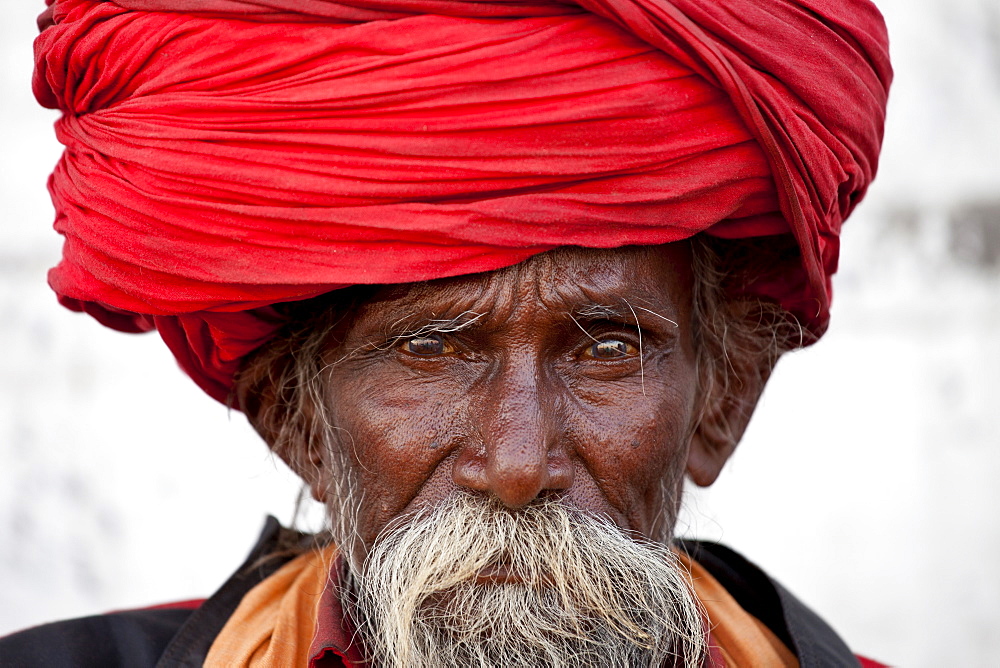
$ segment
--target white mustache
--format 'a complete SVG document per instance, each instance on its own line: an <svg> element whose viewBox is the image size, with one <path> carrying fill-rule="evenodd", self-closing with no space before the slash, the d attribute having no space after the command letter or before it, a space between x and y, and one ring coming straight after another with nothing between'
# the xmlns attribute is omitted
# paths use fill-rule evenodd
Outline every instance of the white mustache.
<svg viewBox="0 0 1000 668"><path fill-rule="evenodd" d="M365 644L382 665L398 667L463 666L627 666L700 665L706 649L701 609L674 554L667 548L629 538L608 520L546 499L515 512L489 498L460 493L434 511L418 513L403 525L388 531L378 538L359 574L354 572L348 605L354 609Z"/></svg>

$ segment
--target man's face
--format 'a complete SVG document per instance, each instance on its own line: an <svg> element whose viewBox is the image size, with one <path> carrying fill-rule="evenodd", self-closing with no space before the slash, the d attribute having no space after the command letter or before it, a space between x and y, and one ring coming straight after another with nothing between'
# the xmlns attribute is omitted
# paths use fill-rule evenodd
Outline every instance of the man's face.
<svg viewBox="0 0 1000 668"><path fill-rule="evenodd" d="M621 529L661 540L672 530L698 402L691 320L690 248L684 243L660 247L605 250L564 249L535 257L515 267L486 274L383 288L342 323L337 343L328 351L328 412L339 444L347 451L362 494L356 528L367 550L392 520L437 507L461 489L493 497L515 510L543 496L608 518Z"/></svg>

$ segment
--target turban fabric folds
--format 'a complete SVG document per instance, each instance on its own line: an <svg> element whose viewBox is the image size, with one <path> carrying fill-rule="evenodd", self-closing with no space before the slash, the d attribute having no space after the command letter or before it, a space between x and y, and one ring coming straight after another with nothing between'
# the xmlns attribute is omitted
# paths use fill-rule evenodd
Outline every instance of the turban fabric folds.
<svg viewBox="0 0 1000 668"><path fill-rule="evenodd" d="M752 286L753 292L785 305L817 338L827 326L830 276L836 268L840 227L875 175L890 71L882 17L867 0L56 0L41 19L44 28L36 43L35 94L43 105L64 111L55 129L66 150L50 180L57 229L66 237L63 259L49 278L62 303L123 331L158 330L183 367L208 394L225 401L242 358L267 340L281 324L270 304L313 297L351 284L411 282L497 269L559 246L609 247L673 242L703 231L730 239L792 233L801 251L800 266Z"/></svg>

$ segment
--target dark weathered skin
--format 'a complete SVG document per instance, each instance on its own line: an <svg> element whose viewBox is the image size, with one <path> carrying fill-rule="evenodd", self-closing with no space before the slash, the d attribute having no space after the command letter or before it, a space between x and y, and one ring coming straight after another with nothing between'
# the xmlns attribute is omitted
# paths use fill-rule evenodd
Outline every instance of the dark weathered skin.
<svg viewBox="0 0 1000 668"><path fill-rule="evenodd" d="M350 315L328 353L330 411L343 447L351 449L364 496L358 528L366 545L395 518L412 510L436 505L459 487L493 495L514 510L542 495L561 495L566 502L607 516L622 528L652 538L673 525L685 470L701 485L713 481L729 453L702 437L697 425L701 404L696 374L691 318L691 259L687 243L659 247L604 250L561 249L493 273L383 288ZM465 313L483 314L469 328L436 337L394 338L402 324L410 331L435 320L448 320ZM619 314L605 317L585 313L590 306L607 306ZM315 492L328 488L322 480L313 480Z"/></svg>

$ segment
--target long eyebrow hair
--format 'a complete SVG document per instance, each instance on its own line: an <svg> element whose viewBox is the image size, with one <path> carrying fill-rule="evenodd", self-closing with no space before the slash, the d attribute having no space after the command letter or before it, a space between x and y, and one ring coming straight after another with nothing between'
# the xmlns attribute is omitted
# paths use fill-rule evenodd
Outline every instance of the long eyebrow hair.
<svg viewBox="0 0 1000 668"><path fill-rule="evenodd" d="M451 318L432 318L415 325L416 316L412 315L405 316L399 319L386 328L384 345L391 346L405 339L424 337L433 334L442 334L458 332L473 326L480 319L486 315L469 309Z"/></svg>
<svg viewBox="0 0 1000 668"><path fill-rule="evenodd" d="M623 311L619 308L604 304L594 304L585 305L574 310L571 314L574 318L590 319L594 320L603 319L623 319L625 316Z"/></svg>
<svg viewBox="0 0 1000 668"><path fill-rule="evenodd" d="M384 329L383 336L376 340L370 340L346 352L335 360L324 365L323 369L328 369L338 365L342 362L366 351L388 351L405 340L415 338L427 336L437 333L454 333L469 328L486 314L467 310L453 317L444 319L432 318L419 324L418 316L411 314L401 317Z"/></svg>
<svg viewBox="0 0 1000 668"><path fill-rule="evenodd" d="M667 322L675 328L680 326L676 321L646 307L636 305L622 298L624 308L605 304L595 304L585 305L573 311L570 317L589 320L610 319L633 322L638 326L637 318L635 316L635 311L642 311Z"/></svg>

